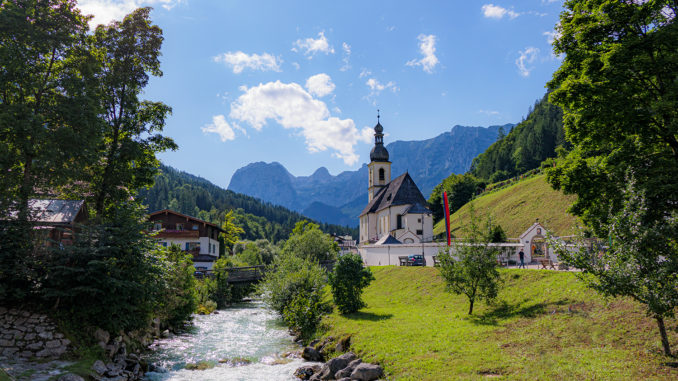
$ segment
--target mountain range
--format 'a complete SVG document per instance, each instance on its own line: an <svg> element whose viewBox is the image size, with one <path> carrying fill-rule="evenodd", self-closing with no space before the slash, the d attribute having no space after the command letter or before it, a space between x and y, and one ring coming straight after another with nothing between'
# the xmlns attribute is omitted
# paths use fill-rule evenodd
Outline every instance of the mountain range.
<svg viewBox="0 0 678 381"><path fill-rule="evenodd" d="M358 215L368 201L367 190L368 171L366 163L356 171L344 171L333 177L325 167L318 168L311 176L293 176L284 166L277 162L255 162L238 169L232 177L228 189L300 212L306 216L323 222L351 226L358 226ZM415 141L396 141L386 145L392 164L392 178L394 178L407 170L426 198L434 187L452 173L465 173L470 167L472 160L497 140L500 130L507 134L514 125L508 124L502 126L474 127L456 125L449 131L430 139Z"/></svg>

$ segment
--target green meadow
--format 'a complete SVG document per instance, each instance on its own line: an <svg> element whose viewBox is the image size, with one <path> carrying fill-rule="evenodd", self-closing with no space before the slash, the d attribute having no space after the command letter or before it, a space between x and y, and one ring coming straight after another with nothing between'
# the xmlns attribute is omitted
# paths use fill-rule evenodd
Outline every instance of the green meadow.
<svg viewBox="0 0 678 381"><path fill-rule="evenodd" d="M501 271L503 284L499 297L493 305L478 304L472 316L467 315L468 305L466 298L446 292L444 282L434 267L372 267L376 279L362 294L368 306L357 313L343 316L336 311L323 320L324 335L336 338L351 335L351 349L368 362L380 363L385 369L387 378L394 380L504 379L545 380L561 380L584 379L609 380L637 379L678 380L678 365L675 360L663 357L656 322L647 317L639 304L627 299L606 299L585 287L572 272L506 269ZM674 351L678 350L678 327L674 319L668 321L669 338Z"/></svg>

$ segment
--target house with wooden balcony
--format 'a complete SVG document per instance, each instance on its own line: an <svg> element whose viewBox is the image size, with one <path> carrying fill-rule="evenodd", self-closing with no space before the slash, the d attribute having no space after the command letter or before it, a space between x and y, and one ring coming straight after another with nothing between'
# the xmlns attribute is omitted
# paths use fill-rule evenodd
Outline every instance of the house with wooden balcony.
<svg viewBox="0 0 678 381"><path fill-rule="evenodd" d="M212 270L214 263L219 257L219 245L218 236L223 230L218 225L190 216L179 213L168 209L164 209L149 214L149 219L153 224L153 231L157 233L155 237L158 239L159 244L166 247L175 244L179 246L185 251L192 254L194 264L197 269L201 269Z"/></svg>

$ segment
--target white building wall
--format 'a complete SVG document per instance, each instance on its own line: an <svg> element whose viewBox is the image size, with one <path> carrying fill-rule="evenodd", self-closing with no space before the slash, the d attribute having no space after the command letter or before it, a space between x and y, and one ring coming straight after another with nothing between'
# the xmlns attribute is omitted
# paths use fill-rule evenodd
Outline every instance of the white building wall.
<svg viewBox="0 0 678 381"><path fill-rule="evenodd" d="M393 265L398 266L400 262L398 257L412 255L424 255L426 266L434 266L433 256L437 256L447 246L445 242L431 242L429 243L407 244L379 245L361 245L358 249L364 263L368 266L378 266ZM502 256L509 254L510 258L518 261L518 253L522 247L522 244L516 243L499 243L491 245L500 248L503 252ZM454 244L450 248L452 254L454 257ZM528 257L526 252L525 260L529 263Z"/></svg>

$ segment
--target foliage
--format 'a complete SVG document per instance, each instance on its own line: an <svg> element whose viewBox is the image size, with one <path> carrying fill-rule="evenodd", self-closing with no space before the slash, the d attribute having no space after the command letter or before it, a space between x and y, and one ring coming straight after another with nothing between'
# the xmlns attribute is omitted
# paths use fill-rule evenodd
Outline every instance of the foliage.
<svg viewBox="0 0 678 381"><path fill-rule="evenodd" d="M278 313L289 327L303 338L307 339L314 334L322 316L328 309L328 305L323 299L323 290L327 282L324 270L315 262L310 259L289 255L277 258L273 265L274 271L267 272L263 280L258 286L258 292L263 295L263 299L269 307Z"/></svg>
<svg viewBox="0 0 678 381"><path fill-rule="evenodd" d="M500 224L495 224L493 225L492 225L489 231L487 238L488 242L495 243L507 242L507 238L506 234Z"/></svg>
<svg viewBox="0 0 678 381"><path fill-rule="evenodd" d="M94 74L98 69L93 52L89 48L87 18L83 16L72 1L62 0L36 1L5 1L0 8L0 114L0 188L0 212L12 207L19 211L17 219L28 222L28 200L36 193L44 194L82 179L82 163L92 162L94 146L100 137L97 116Z"/></svg>
<svg viewBox="0 0 678 381"><path fill-rule="evenodd" d="M434 220L440 220L444 218L444 214L443 193L446 191L448 195L448 202L450 213L453 213L467 203L481 190L485 187L485 183L474 176L470 174L456 175L458 174L451 174L433 189L428 201L429 207L433 213Z"/></svg>
<svg viewBox="0 0 678 381"><path fill-rule="evenodd" d="M234 261L232 257L220 257L215 263L213 270L215 275L216 289L213 291L212 298L217 304L218 308L223 308L230 304L241 300L251 294L254 290L254 286L248 283L238 284L228 284L228 271L230 267L246 266L249 264L238 261L239 260Z"/></svg>
<svg viewBox="0 0 678 381"><path fill-rule="evenodd" d="M106 125L103 142L99 147L100 166L96 164L91 167L94 205L94 210L99 217L104 214L105 210L119 201L129 199L135 190L152 185L158 164L154 153L178 148L172 139L161 135L167 115L171 112L171 108L161 102L141 101L139 97L149 80L149 73L155 76L162 76L159 58L163 39L161 28L152 24L149 18L150 8L139 8L125 17L122 22L114 21L108 25L99 25L94 32L94 46L101 51L101 72L99 78L99 99L101 103L101 117Z"/></svg>
<svg viewBox="0 0 678 381"><path fill-rule="evenodd" d="M512 129L505 137L501 138L473 160L469 172L479 178L492 183L504 180L521 174L540 166L541 161L556 156L556 148L560 146L568 146L563 127L563 113L560 108L548 102L547 95L535 103L534 107L529 110L527 118Z"/></svg>
<svg viewBox="0 0 678 381"><path fill-rule="evenodd" d="M234 254L242 261L252 265L259 264L267 265L272 263L274 259L280 254L280 248L265 239L259 239L255 241L239 241L234 247Z"/></svg>
<svg viewBox="0 0 678 381"><path fill-rule="evenodd" d="M575 148L549 172L549 180L554 187L579 196L571 209L600 237L608 236L605 230L610 209L620 209L623 202L622 195L630 169L638 187L644 192L647 206L658 221L665 213L678 209L678 119L678 82L674 81L678 73L678 51L674 48L678 35L675 17L678 7L674 1L613 2L600 0L592 1L573 1L567 2L558 27L559 37L554 42L554 52L565 57L548 86L553 89L550 100L564 109L565 127L568 139Z"/></svg>
<svg viewBox="0 0 678 381"><path fill-rule="evenodd" d="M678 38L678 30L675 18L678 8L677 2L664 0L623 2L570 0L565 5L558 27L559 36L554 42L554 52L565 57L549 84L552 102L563 107L566 133L574 148L569 152L562 152L562 158L547 172L550 183L557 189L578 195L571 209L596 236L607 238L612 242L609 257L609 272L589 267L593 276L592 285L612 295L629 295L647 304L648 311L657 319L666 355L671 353L661 320L675 304L676 260L676 241L674 218L678 213L678 84L678 53L675 42Z"/></svg>
<svg viewBox="0 0 678 381"><path fill-rule="evenodd" d="M217 280L206 277L196 281L195 293L198 305L197 306L196 312L200 314L210 314L218 307L215 295L217 291Z"/></svg>
<svg viewBox="0 0 678 381"><path fill-rule="evenodd" d="M291 233L296 223L306 218L302 215L282 207L263 202L253 197L220 188L206 180L174 169L165 165L161 165L153 187L140 191L140 195L150 211L168 208L220 225L223 223L225 214L233 209L234 222L245 230L240 238L248 240L266 239L273 243L277 243L287 238ZM349 228L336 225L318 224L324 232L329 232L357 236L357 228Z"/></svg>
<svg viewBox="0 0 678 381"><path fill-rule="evenodd" d="M552 239L559 257L568 264L582 270L582 278L587 285L607 296L628 296L644 305L649 315L655 318L658 324L665 354L670 356L671 352L664 324L664 318L673 317L678 303L678 213L664 216L663 220L657 221L651 217L642 194L636 191L632 180L626 191L624 207L609 218L610 246L608 250L589 240L580 237L576 250L566 247L564 243Z"/></svg>
<svg viewBox="0 0 678 381"><path fill-rule="evenodd" d="M497 270L497 260L499 253L498 249L490 246L490 242L487 238L487 232L493 231L493 227L489 218L485 224L486 229L481 229L473 209L471 209L471 218L466 230L463 242L455 242L453 256L450 252L450 248L446 247L438 254L440 275L445 279L449 291L458 294L462 294L466 296L469 302L469 308L468 315L472 314L475 301L480 299L490 303L496 298L499 290L499 274Z"/></svg>
<svg viewBox="0 0 678 381"><path fill-rule="evenodd" d="M281 256L295 256L316 263L327 260L334 260L337 256L338 250L338 246L331 236L322 232L317 224L304 220L296 223L292 233L284 244L281 251Z"/></svg>
<svg viewBox="0 0 678 381"><path fill-rule="evenodd" d="M578 280L575 272L499 269L503 286L495 303L488 306L481 304L476 307L472 316L467 316L468 304L466 297L445 292L445 283L435 267L371 267L375 280L364 290L363 297L369 306L354 314L344 315L337 310L324 318L322 326L327 328L322 338L351 336L351 350L361 354L362 361L382 364L386 373L385 379L404 380L477 380L493 378L516 380L564 379L573 380L674 380L678 378L678 369L661 354L661 346L656 334L656 323L645 315L643 307L629 298L608 299L589 289ZM667 320L667 332L671 340L678 341L678 321Z"/></svg>
<svg viewBox="0 0 678 381"><path fill-rule="evenodd" d="M153 249L156 245L142 230L145 226L143 222L144 212L133 204L123 204L111 211L110 221L99 225L83 226L73 245L60 248L56 245L44 262L45 272L40 291L45 301L68 319L84 325L101 327L109 332L128 331L145 327L162 294L170 291L163 288L161 260Z"/></svg>
<svg viewBox="0 0 678 381"><path fill-rule="evenodd" d="M198 304L197 296L195 292L196 284L196 280L194 276L194 265L192 261L192 256L183 251L178 245L171 245L169 248L157 247L158 257L162 259L163 269L162 281L164 284L163 291L159 297L159 305L155 312L158 318L167 324L171 329L175 330L183 326L184 322L191 320L191 315L196 311Z"/></svg>
<svg viewBox="0 0 678 381"><path fill-rule="evenodd" d="M224 232L220 233L219 238L223 245L226 251L231 252L235 243L239 241L240 235L244 233L244 230L234 222L235 218L233 215L233 210L229 210L223 217L223 222L221 226Z"/></svg>
<svg viewBox="0 0 678 381"><path fill-rule="evenodd" d="M333 272L329 274L329 282L335 303L341 313L346 314L355 312L366 306L361 297L364 288L367 287L374 278L369 268L364 267L362 259L360 255L350 253L339 257Z"/></svg>

